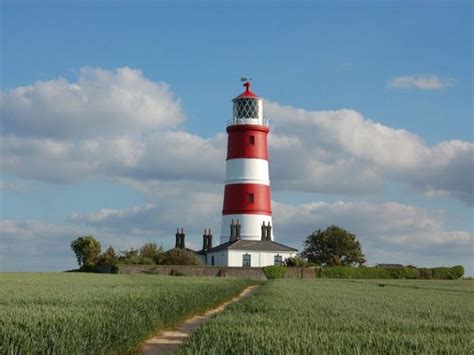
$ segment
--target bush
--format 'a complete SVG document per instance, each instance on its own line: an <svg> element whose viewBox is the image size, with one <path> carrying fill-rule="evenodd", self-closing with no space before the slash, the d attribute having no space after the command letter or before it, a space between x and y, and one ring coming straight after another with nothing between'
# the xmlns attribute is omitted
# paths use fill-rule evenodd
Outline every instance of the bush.
<svg viewBox="0 0 474 355"><path fill-rule="evenodd" d="M287 271L287 266L274 265L272 266L267 266L263 268L263 271L267 279L280 279L285 278Z"/></svg>
<svg viewBox="0 0 474 355"><path fill-rule="evenodd" d="M195 253L191 251L184 249L175 248L164 253L163 255L162 264L165 265L201 265L202 263Z"/></svg>
<svg viewBox="0 0 474 355"><path fill-rule="evenodd" d="M418 268L417 270L416 268L417 274L417 278L420 279L431 279L432 277L432 273L431 269L427 268Z"/></svg>
<svg viewBox="0 0 474 355"><path fill-rule="evenodd" d="M456 265L451 268L451 275L453 278L454 279L458 279L463 277L464 273L464 267L461 265Z"/></svg>
<svg viewBox="0 0 474 355"><path fill-rule="evenodd" d="M464 269L462 265L458 265L450 268L448 267L442 267L432 268L432 275L434 279L458 279L462 277L464 273Z"/></svg>
<svg viewBox="0 0 474 355"><path fill-rule="evenodd" d="M361 267L357 268L353 267L333 266L335 267L324 267L319 270L319 277L324 278L356 279L386 279L391 278L389 272L383 268Z"/></svg>
<svg viewBox="0 0 474 355"><path fill-rule="evenodd" d="M395 268L373 267L348 267L336 266L334 267L324 267L318 270L316 277L327 278L356 279L459 279L464 273L464 268L461 266L447 267L431 268L419 268L407 267Z"/></svg>
<svg viewBox="0 0 474 355"><path fill-rule="evenodd" d="M290 267L308 267L315 266L315 264L311 262L306 261L302 258L300 256L296 256L294 257L290 257L286 259L285 258L284 264L285 266Z"/></svg>

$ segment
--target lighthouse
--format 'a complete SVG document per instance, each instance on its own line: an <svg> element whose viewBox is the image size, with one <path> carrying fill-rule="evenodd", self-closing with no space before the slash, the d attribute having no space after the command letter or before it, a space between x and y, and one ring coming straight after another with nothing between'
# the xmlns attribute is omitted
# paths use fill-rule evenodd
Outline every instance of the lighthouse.
<svg viewBox="0 0 474 355"><path fill-rule="evenodd" d="M286 259L297 255L297 249L275 242L272 217L270 188L268 144L269 124L263 113L263 99L251 91L251 82L247 80L244 84L245 91L233 99L233 110L232 119L227 122L228 139L222 215L222 226L219 245L212 248L212 236L210 232L203 237L203 249L197 252L204 264L212 266L247 267L262 267L272 265L282 265ZM211 245L206 241L211 240Z"/></svg>
<svg viewBox="0 0 474 355"><path fill-rule="evenodd" d="M268 234L267 239L273 240L272 216L270 191L268 145L267 140L269 129L268 120L263 117L263 99L251 91L251 84L249 80L244 83L245 91L233 99L233 114L227 125L228 140L226 162L226 172L222 216L221 244L233 239L252 240L258 241L262 239L262 229Z"/></svg>
<svg viewBox="0 0 474 355"><path fill-rule="evenodd" d="M263 114L263 99L251 91L251 82L246 80L244 84L245 91L233 99L233 110L232 119L227 122L228 139L222 215L222 226L219 245L212 248L212 236L210 230L203 233L203 249L197 252L203 263L210 266L249 267L262 267L272 265L283 265L286 259L297 255L297 249L279 243L274 240L270 189L268 143L269 125Z"/></svg>

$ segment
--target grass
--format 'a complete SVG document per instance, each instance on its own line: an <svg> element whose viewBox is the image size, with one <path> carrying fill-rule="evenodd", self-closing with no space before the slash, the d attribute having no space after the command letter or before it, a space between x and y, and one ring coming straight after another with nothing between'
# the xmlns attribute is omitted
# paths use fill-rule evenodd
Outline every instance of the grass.
<svg viewBox="0 0 474 355"><path fill-rule="evenodd" d="M469 281L381 280L340 280L320 279L315 281L295 280L275 280L267 282L253 297L230 306L226 310L198 329L185 344L178 349L178 354L340 354L396 354L419 353L454 354L472 354L474 349L472 340L474 332L474 283Z"/></svg>
<svg viewBox="0 0 474 355"><path fill-rule="evenodd" d="M190 316L201 312L232 297L250 283L249 281L227 278L196 278L149 275L109 275L70 273L51 273L39 274L8 273L0 275L0 354L102 354L127 353L133 351L139 344L158 330L171 327Z"/></svg>

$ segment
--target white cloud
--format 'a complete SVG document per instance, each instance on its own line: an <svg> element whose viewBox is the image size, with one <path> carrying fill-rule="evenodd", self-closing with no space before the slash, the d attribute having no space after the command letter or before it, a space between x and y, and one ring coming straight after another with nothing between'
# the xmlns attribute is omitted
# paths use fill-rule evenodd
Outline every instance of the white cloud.
<svg viewBox="0 0 474 355"><path fill-rule="evenodd" d="M100 178L112 178L117 179L130 177L142 181L159 179L168 180L200 180L215 181L222 180L224 173L225 152L223 148L223 136L219 135L211 139L204 139L199 136L180 131L165 131L147 135L138 139L128 137L104 139L95 139L81 140L77 142L67 141L60 141L42 138L28 138L9 135L2 138L1 146L2 150L2 157L0 161L0 169L6 173L20 177L58 183L68 183Z"/></svg>
<svg viewBox="0 0 474 355"><path fill-rule="evenodd" d="M356 234L361 241L370 263L383 262L387 260L378 260L378 254L393 252L401 255L405 252L413 257L409 260L403 257L404 262L414 264L418 258L423 257L425 261L432 257L429 265L436 265L438 254L450 258L450 263L457 264L457 257L465 260L471 257L474 238L472 232L460 230L451 230L445 227L445 217L443 211L433 211L392 201L383 203L342 201L330 203L320 201L293 205L272 201L275 235L278 240L301 249L303 240L314 230L323 229L332 224L338 225ZM72 221L105 232L141 236L154 236L167 245L171 245L175 228L182 225L189 236L187 240L199 247L201 240L200 234L203 228L211 227L216 238L220 230L222 198L222 191L214 191L210 188L205 192L183 182L161 185L153 203L124 210L101 210L72 215ZM138 225L141 231L135 231Z"/></svg>
<svg viewBox="0 0 474 355"><path fill-rule="evenodd" d="M184 115L179 102L170 91L168 83L155 83L144 77L141 71L124 67L112 71L94 68L81 68L77 82L69 82L62 78L49 81L38 82L32 85L21 87L5 92L0 92L0 110L3 122L3 129L6 134L30 137L44 137L56 139L68 139L117 136L141 133L146 130L153 130L175 127L184 121Z"/></svg>
<svg viewBox="0 0 474 355"><path fill-rule="evenodd" d="M451 78L440 78L439 76L432 74L427 75L415 75L401 76L395 77L390 80L387 85L390 87L402 89L412 88L416 88L422 90L439 90L445 87L453 86L455 84L455 80Z"/></svg>
<svg viewBox="0 0 474 355"><path fill-rule="evenodd" d="M353 110L346 109L335 111L317 111L313 112L268 102L265 108L274 125L271 138L272 180L278 188L281 182L290 189L298 189L304 191L351 193L376 192L385 181L396 181L414 186L422 191L433 190L445 190L452 196L469 204L473 204L473 190L474 166L472 162L474 143L455 140L442 142L432 147L427 146L419 136L402 129L394 129L365 118L359 113Z"/></svg>
<svg viewBox="0 0 474 355"><path fill-rule="evenodd" d="M391 263L414 264L420 266L435 266L463 264L470 275L474 274L474 266L472 259L474 236L472 231L452 230L445 227L445 215L440 211L433 211L395 202L376 203L362 202L345 202L341 201L333 203L318 202L296 205L290 205L273 202L275 235L281 240L287 243L295 243L295 239L302 240L313 231L317 229L324 229L331 224L336 224L354 233L360 240L369 263ZM300 243L297 247L302 248Z"/></svg>
<svg viewBox="0 0 474 355"><path fill-rule="evenodd" d="M169 91L167 85L151 82L136 70L124 68L111 71L96 69L83 69L78 83L68 83L61 79L15 89L2 96L2 112L8 113L6 132L1 141L2 155L0 167L4 173L19 177L51 182L68 183L102 178L126 181L135 187L157 181L166 182L181 180L204 182L222 182L224 178L226 135L221 132L208 139L185 131L177 126L185 119L178 102ZM473 167L474 143L454 140L442 142L434 146L427 146L419 136L405 130L388 127L368 119L358 112L350 109L330 111L308 111L267 101L266 111L272 123L270 138L271 173L272 187L278 190L330 193L371 194L382 191L385 183L395 181L410 185L430 197L441 196L437 192L473 204ZM148 114L136 112L135 107L145 101L144 97L151 98ZM82 104L81 99L67 92L74 90L84 92L87 104ZM87 122L92 116L100 125L92 130ZM46 123L36 128L36 123L44 119ZM25 107L34 107L36 111L26 111ZM64 105L68 99L74 104ZM58 87L64 88L65 97ZM115 100L127 102L119 105Z"/></svg>
<svg viewBox="0 0 474 355"><path fill-rule="evenodd" d="M222 199L221 191L195 191L184 183L168 183L168 190L151 203L122 210L108 209L73 214L68 225L58 225L32 220L0 220L2 233L0 240L2 247L0 258L4 262L0 266L3 270L27 269L28 265L44 264L43 268L48 270L74 267L74 257L68 245L77 235L92 234L106 247L110 244L120 250L131 247L138 247L148 241L154 241L168 248L173 245L175 228L183 226L187 236L187 246L200 249L202 228L211 227L217 242L221 219L220 210ZM320 202L292 205L273 201L274 232L278 241L294 246L301 250L303 241L312 231L336 224L357 235L370 264L389 262L429 266L463 264L470 275L474 273L471 257L474 238L472 232L445 228L445 215L440 211L434 211L395 202L378 203L366 202L347 202L341 201L332 203Z"/></svg>

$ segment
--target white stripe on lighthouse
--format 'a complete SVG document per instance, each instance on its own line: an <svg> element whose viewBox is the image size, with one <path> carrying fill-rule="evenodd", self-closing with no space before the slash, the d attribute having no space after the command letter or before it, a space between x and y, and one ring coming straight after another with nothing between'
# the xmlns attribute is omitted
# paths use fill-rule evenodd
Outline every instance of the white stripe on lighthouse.
<svg viewBox="0 0 474 355"><path fill-rule="evenodd" d="M261 226L264 221L266 225L270 222L272 226L271 238L273 241L273 228L272 217L271 215L251 214L233 214L229 215L222 215L222 222L220 242L221 244L229 241L230 230L230 226L233 220L235 225L238 219L241 226L240 234L241 232L241 239L248 240L261 240Z"/></svg>
<svg viewBox="0 0 474 355"><path fill-rule="evenodd" d="M246 183L255 183L267 185L270 185L269 176L268 160L260 159L237 158L239 159L233 159L227 160L226 165L226 177L225 184Z"/></svg>

